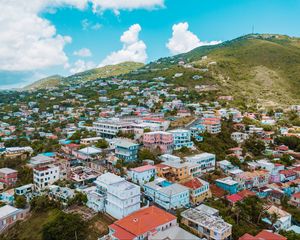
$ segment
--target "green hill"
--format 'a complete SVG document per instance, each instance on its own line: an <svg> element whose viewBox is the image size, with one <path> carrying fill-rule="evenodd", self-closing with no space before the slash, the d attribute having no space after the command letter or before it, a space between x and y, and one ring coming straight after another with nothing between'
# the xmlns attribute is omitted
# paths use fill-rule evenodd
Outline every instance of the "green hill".
<svg viewBox="0 0 300 240"><path fill-rule="evenodd" d="M136 70L144 66L144 63L130 62L125 62L119 64L113 65L109 65L102 67L93 69L72 75L67 77L63 77L58 75L51 76L37 81L23 88L25 90L32 90L45 89L49 88L56 87L62 84L71 84L75 83L91 81L96 80L101 78L105 78L117 76L128 73L132 71Z"/></svg>
<svg viewBox="0 0 300 240"><path fill-rule="evenodd" d="M270 106L285 105L299 102L300 98L300 39L281 35L271 34L254 34L245 36L217 45L199 47L187 53L160 59L158 61L148 64L137 73L130 73L136 79L142 79L153 78L159 76L165 77L167 81L182 86L186 86L192 89L197 85L214 85L218 90L216 95L233 95L235 99L236 104L256 104L266 106ZM174 77L174 73L182 73L182 77ZM192 77L196 75L202 76L197 80ZM186 66L179 65L180 61L184 62Z"/></svg>
<svg viewBox="0 0 300 240"><path fill-rule="evenodd" d="M69 83L90 81L102 78L105 78L117 76L124 74L126 74L130 72L140 68L144 66L144 64L143 63L131 62L124 62L119 64L113 65L109 65L102 67L93 69L79 73L76 74L65 78L64 81Z"/></svg>
<svg viewBox="0 0 300 240"><path fill-rule="evenodd" d="M23 88L25 90L35 90L49 88L57 87L61 82L63 78L62 76L58 75L53 75L39 80Z"/></svg>

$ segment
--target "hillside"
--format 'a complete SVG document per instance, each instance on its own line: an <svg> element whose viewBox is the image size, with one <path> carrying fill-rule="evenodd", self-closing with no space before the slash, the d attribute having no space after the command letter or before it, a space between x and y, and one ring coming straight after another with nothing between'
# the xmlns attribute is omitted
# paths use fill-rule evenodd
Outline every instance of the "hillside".
<svg viewBox="0 0 300 240"><path fill-rule="evenodd" d="M105 78L122 75L122 74L126 74L130 72L140 68L144 66L144 64L143 63L131 62L124 62L119 64L113 65L109 65L102 67L93 69L79 73L70 76L65 78L64 81L70 83L79 82L83 82L95 80L101 78Z"/></svg>
<svg viewBox="0 0 300 240"><path fill-rule="evenodd" d="M214 89L217 89L217 95L234 95L236 105L255 104L259 106L270 106L285 105L299 102L300 98L300 39L281 35L265 34L254 34L245 36L217 45L199 47L187 53L171 57L161 59L147 65L143 68L130 74L126 77L132 77L136 79L144 79L158 77L158 76L165 77L168 82L182 86L186 86L193 90L196 85L214 85ZM181 77L174 77L175 73L182 73ZM196 75L201 76L197 79L192 78ZM215 92L210 94L216 94L216 90Z"/></svg>
<svg viewBox="0 0 300 240"><path fill-rule="evenodd" d="M63 78L62 76L58 75L53 75L39 80L23 88L25 90L33 90L44 89L48 88L57 87L61 82Z"/></svg>
<svg viewBox="0 0 300 240"><path fill-rule="evenodd" d="M61 84L70 84L82 82L92 81L101 78L105 78L117 76L131 72L144 66L144 63L130 62L125 62L119 64L113 65L109 65L102 67L93 69L72 75L67 77L63 77L58 75L56 75L41 79L23 88L25 90L30 90L45 89L58 86Z"/></svg>

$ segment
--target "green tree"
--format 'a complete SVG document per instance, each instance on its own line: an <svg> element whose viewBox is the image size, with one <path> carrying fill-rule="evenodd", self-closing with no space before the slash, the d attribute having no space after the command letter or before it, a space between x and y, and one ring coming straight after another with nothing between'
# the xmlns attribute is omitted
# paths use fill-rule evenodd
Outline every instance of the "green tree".
<svg viewBox="0 0 300 240"><path fill-rule="evenodd" d="M100 139L95 145L97 147L103 149L107 148L109 146L108 142L104 139Z"/></svg>
<svg viewBox="0 0 300 240"><path fill-rule="evenodd" d="M43 227L42 234L43 240L73 240L75 239L82 240L86 239L87 233L87 224L83 221L79 215L75 214L69 214L62 212L60 212L57 216Z"/></svg>
<svg viewBox="0 0 300 240"><path fill-rule="evenodd" d="M23 210L26 206L26 198L23 196L15 195L15 206L18 208L22 208Z"/></svg>

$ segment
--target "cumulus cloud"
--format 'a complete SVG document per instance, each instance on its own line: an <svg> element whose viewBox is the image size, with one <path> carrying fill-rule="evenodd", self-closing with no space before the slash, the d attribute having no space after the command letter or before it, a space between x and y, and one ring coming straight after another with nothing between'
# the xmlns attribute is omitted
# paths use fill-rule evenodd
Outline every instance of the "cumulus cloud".
<svg viewBox="0 0 300 240"><path fill-rule="evenodd" d="M143 8L144 9L151 9L160 8L164 6L164 0L91 0L91 1L93 5L93 11L96 12L102 12L106 10L112 10L116 13L114 14L119 14L120 9L121 10L130 10Z"/></svg>
<svg viewBox="0 0 300 240"><path fill-rule="evenodd" d="M48 8L54 7L53 8L66 5L82 9L85 7L84 1L78 0L42 0L33 0L29 1L17 0L0 0L0 7L1 11L0 18L0 70L15 71L26 71L44 68L57 65L63 65L67 63L68 59L64 51L64 46L72 41L71 36L64 36L57 34L56 29L49 21L39 16L40 13Z"/></svg>
<svg viewBox="0 0 300 240"><path fill-rule="evenodd" d="M123 45L122 49L118 51L113 52L104 59L99 66L102 66L112 64L116 64L127 61L141 62L145 62L147 58L146 48L147 48L145 43L141 40L139 38L139 34L142 29L140 25L138 24L133 24L128 30L124 32L120 39Z"/></svg>
<svg viewBox="0 0 300 240"><path fill-rule="evenodd" d="M170 51L173 54L178 54L187 52L197 47L207 45L213 45L221 43L221 41L202 42L195 34L190 31L189 30L189 26L187 22L181 22L183 23L174 24L172 28L173 32L172 31L172 36L169 40L166 46Z"/></svg>
<svg viewBox="0 0 300 240"><path fill-rule="evenodd" d="M91 4L94 12L112 10L116 13L122 10L131 10L139 8L150 9L163 6L164 0L70 0L0 0L0 7L1 11L0 18L0 71L28 71L46 68L61 65L68 65L68 58L64 51L65 45L71 42L72 38L69 36L64 36L58 33L54 25L50 22L41 16L41 13L47 11L53 14L58 7L72 7L83 10ZM139 41L134 44L129 45L124 51L128 51L135 56L132 51L142 51L145 47L142 41ZM95 23L91 25L87 22L89 28L95 30L101 28L101 24Z"/></svg>
<svg viewBox="0 0 300 240"><path fill-rule="evenodd" d="M81 48L83 49L80 49L76 51L75 51L72 53L76 56L84 57L88 57L92 56L92 54L90 50L91 49L85 48Z"/></svg>
<svg viewBox="0 0 300 240"><path fill-rule="evenodd" d="M94 62L90 61L87 62L83 60L79 59L79 61L78 59L70 69L70 73L73 74L74 74L88 70L96 67L96 64Z"/></svg>

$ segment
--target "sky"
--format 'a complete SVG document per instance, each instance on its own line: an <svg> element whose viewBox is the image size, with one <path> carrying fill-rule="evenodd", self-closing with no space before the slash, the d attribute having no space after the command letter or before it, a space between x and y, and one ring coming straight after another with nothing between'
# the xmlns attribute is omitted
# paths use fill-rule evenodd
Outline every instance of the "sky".
<svg viewBox="0 0 300 240"><path fill-rule="evenodd" d="M21 87L42 78L55 74L66 76L96 67L128 61L134 61L147 63L162 57L169 56L189 51L198 46L217 44L252 32L254 26L254 33L277 33L300 37L300 0L151 0L8 0L0 0L0 89Z"/></svg>

